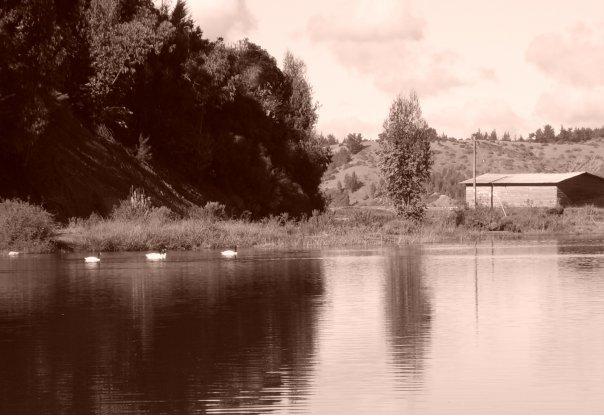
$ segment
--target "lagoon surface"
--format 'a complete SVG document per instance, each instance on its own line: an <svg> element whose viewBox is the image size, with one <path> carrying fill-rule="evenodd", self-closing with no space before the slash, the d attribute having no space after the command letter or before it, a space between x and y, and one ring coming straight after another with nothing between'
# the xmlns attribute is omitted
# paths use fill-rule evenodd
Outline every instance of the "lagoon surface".
<svg viewBox="0 0 604 416"><path fill-rule="evenodd" d="M107 253L99 265L85 265L80 254L0 256L0 413L14 413L460 413L604 413L604 240L491 242L474 245L432 245L378 250L276 251L242 250L236 260L222 259L217 251L168 253L167 262L147 262L141 253Z"/></svg>

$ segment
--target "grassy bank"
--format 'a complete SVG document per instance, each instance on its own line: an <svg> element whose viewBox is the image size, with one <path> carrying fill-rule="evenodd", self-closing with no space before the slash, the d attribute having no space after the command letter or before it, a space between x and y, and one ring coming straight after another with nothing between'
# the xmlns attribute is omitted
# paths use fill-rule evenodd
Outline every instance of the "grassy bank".
<svg viewBox="0 0 604 416"><path fill-rule="evenodd" d="M87 219L72 219L66 226L60 227L52 221L52 217L40 208L20 201L7 201L0 203L0 248L27 251L49 251L62 244L78 250L101 251L128 251L165 249L172 250L189 250L226 247L305 248L369 246L450 241L471 241L495 234L503 238L536 235L604 233L604 209L592 207L568 208L564 210L532 208L508 209L505 215L502 211L476 210L430 210L422 223L401 220L388 210L350 207L321 213L302 219L291 219L285 215L267 218L259 221L227 218L221 205L212 202L204 208L195 208L185 217L177 216L165 207L153 208L141 196L122 202L107 219L94 215Z"/></svg>
<svg viewBox="0 0 604 416"><path fill-rule="evenodd" d="M63 230L65 237L77 247L86 250L114 251L129 250L146 250L164 248L171 250L189 250L226 247L303 248L370 246L448 241L469 241L489 236L495 232L501 236L517 237L538 234L580 234L604 232L604 210L588 207L561 210L525 209L508 210L506 214L485 210L429 211L423 223L408 222L397 218L389 211L350 208L313 215L309 218L298 220L290 219L285 216L267 218L260 221L249 221L242 219L228 219L209 216L203 217L173 218L165 211L159 211L136 219L100 218L73 221Z"/></svg>

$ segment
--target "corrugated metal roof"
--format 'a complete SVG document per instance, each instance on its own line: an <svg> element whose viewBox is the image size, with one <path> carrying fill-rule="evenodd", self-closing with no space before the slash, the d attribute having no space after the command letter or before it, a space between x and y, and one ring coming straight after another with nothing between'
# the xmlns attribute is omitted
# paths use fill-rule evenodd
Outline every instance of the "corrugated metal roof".
<svg viewBox="0 0 604 416"><path fill-rule="evenodd" d="M508 174L487 173L476 177L476 184L552 184L556 184L568 179L587 173L588 172L569 172L567 173L530 173ZM473 179L471 178L460 183L464 184L473 184Z"/></svg>

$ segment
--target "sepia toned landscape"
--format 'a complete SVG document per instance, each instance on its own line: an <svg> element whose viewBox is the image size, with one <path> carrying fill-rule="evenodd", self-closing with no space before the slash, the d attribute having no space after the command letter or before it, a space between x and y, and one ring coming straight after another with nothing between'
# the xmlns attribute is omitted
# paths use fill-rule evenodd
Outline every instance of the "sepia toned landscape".
<svg viewBox="0 0 604 416"><path fill-rule="evenodd" d="M0 2L0 375L0 414L595 414L604 412L604 331L604 76L604 6L598 1L401 1L139 0L7 0Z"/></svg>

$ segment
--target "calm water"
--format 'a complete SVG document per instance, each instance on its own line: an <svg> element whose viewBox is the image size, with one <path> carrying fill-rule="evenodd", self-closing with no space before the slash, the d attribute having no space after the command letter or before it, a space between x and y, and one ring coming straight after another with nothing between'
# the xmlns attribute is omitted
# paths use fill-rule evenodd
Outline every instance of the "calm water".
<svg viewBox="0 0 604 416"><path fill-rule="evenodd" d="M246 412L331 413L352 412L359 413L518 412L579 413L604 412L604 240L579 242L489 243L473 246L424 246L396 250L279 252L243 251L237 260L222 260L217 252L169 253L167 262L149 263L136 253L107 254L100 265L84 265L81 255L0 256L0 412L22 413L241 413Z"/></svg>

